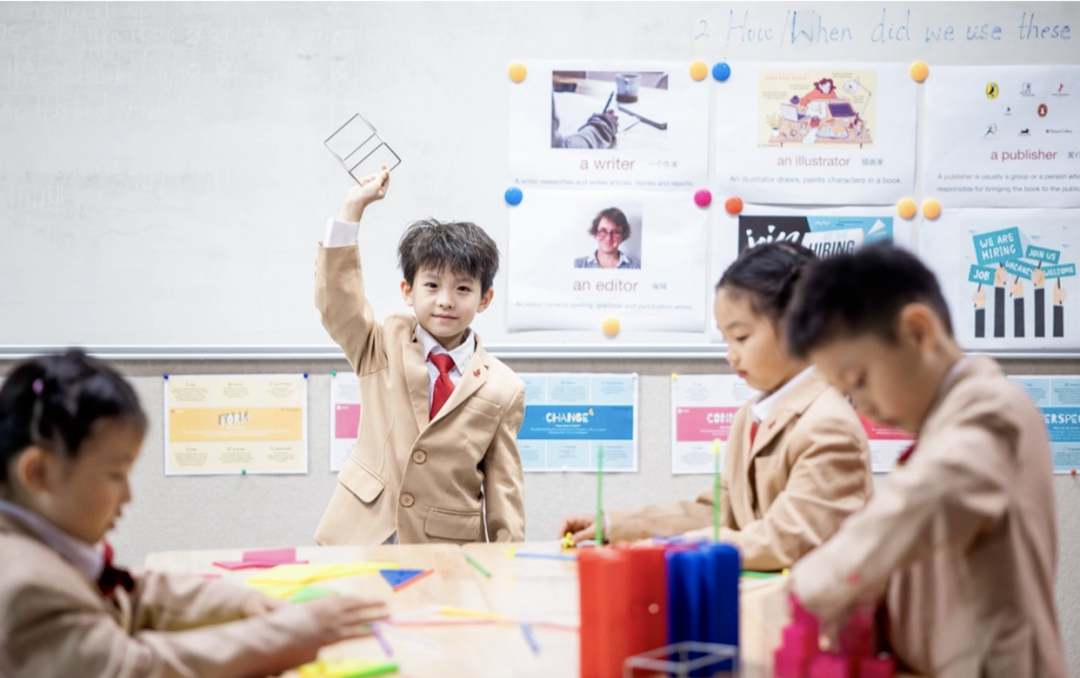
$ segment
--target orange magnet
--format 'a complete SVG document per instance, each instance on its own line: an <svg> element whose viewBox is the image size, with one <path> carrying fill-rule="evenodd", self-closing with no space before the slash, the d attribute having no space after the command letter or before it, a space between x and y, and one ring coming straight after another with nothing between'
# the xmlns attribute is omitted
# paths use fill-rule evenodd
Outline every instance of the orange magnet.
<svg viewBox="0 0 1080 678"><path fill-rule="evenodd" d="M923 215L928 219L935 219L939 217L942 210L940 202L932 197L923 202L922 208Z"/></svg>
<svg viewBox="0 0 1080 678"><path fill-rule="evenodd" d="M744 206L742 199L736 196L727 199L725 203L725 209L729 215L738 215L742 211Z"/></svg>
<svg viewBox="0 0 1080 678"><path fill-rule="evenodd" d="M509 78L515 83L521 83L526 79L527 73L527 68L523 63L515 62L509 68Z"/></svg>
<svg viewBox="0 0 1080 678"><path fill-rule="evenodd" d="M918 210L915 201L910 198L904 198L897 202L897 210L899 215L904 219L910 220L916 216Z"/></svg>
<svg viewBox="0 0 1080 678"><path fill-rule="evenodd" d="M702 81L708 76L708 66L705 61L698 60L691 63L689 70L691 78L696 81Z"/></svg>
<svg viewBox="0 0 1080 678"><path fill-rule="evenodd" d="M609 316L602 321L602 330L605 335L609 337L614 337L619 333L621 324L617 317Z"/></svg>
<svg viewBox="0 0 1080 678"><path fill-rule="evenodd" d="M929 74L929 67L924 61L914 61L909 68L909 75L914 81L920 83L925 81Z"/></svg>

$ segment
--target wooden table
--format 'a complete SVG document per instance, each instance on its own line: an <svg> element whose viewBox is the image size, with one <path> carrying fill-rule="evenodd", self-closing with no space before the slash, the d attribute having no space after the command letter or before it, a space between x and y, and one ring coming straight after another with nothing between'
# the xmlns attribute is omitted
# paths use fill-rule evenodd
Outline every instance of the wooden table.
<svg viewBox="0 0 1080 678"><path fill-rule="evenodd" d="M409 545L362 547L297 547L297 558L315 563L390 561L410 569L434 568L436 572L395 593L380 575L368 575L332 580L318 584L348 594L386 600L393 616L435 605L450 606L507 615L520 620L553 622L577 626L579 621L577 562L509 556L507 544L472 544L462 547L446 545ZM409 678L446 678L569 677L578 675L579 637L576 631L539 625L533 628L541 652L533 653L518 624L510 622L496 625L444 626L405 626L401 629L439 644L441 652L396 636L387 636L402 671L397 675ZM745 678L771 677L771 651L779 645L781 629L788 617L782 583L778 580L775 584L753 582L753 588L743 591L740 608L742 668L739 675ZM153 553L146 559L145 568L179 573L218 574L241 585L260 570L226 571L211 565L216 560L241 560L241 550ZM366 638L343 642L323 650L321 658L342 657L384 659L376 639ZM556 542L515 544L518 551L559 553ZM488 579L466 561L466 552L493 575Z"/></svg>

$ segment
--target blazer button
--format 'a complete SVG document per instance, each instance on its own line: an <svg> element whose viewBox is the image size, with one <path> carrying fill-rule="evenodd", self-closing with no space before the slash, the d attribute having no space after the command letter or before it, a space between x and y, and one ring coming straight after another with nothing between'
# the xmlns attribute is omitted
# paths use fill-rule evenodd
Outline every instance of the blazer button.
<svg viewBox="0 0 1080 678"><path fill-rule="evenodd" d="M408 493L401 494L400 501L401 505L407 508L412 506L414 503L414 496Z"/></svg>
<svg viewBox="0 0 1080 678"><path fill-rule="evenodd" d="M412 455L412 459L414 463L418 464L422 464L426 462L427 456L426 452L420 450L416 450Z"/></svg>

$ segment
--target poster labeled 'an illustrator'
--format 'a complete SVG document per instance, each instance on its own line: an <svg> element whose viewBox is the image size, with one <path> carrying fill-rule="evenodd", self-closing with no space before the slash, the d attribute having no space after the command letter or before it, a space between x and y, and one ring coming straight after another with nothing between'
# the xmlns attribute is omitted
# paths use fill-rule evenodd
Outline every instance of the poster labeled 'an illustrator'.
<svg viewBox="0 0 1080 678"><path fill-rule="evenodd" d="M920 233L920 254L935 271L948 301L957 338L964 348L987 350L1039 350L1072 349L1080 347L1080 286L1077 281L1077 260L1080 253L1080 225L1075 216L1064 210L971 210L946 210L933 226Z"/></svg>
<svg viewBox="0 0 1080 678"><path fill-rule="evenodd" d="M721 193L757 203L839 205L892 203L912 193L915 170L916 87L905 66L895 64L837 64L803 65L756 63L733 64L731 78L717 87L716 170Z"/></svg>

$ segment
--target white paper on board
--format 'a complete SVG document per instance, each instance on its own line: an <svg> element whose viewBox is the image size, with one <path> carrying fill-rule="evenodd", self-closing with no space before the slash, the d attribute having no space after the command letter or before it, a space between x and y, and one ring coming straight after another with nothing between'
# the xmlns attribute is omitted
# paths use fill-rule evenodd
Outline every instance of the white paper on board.
<svg viewBox="0 0 1080 678"><path fill-rule="evenodd" d="M946 66L933 68L926 84L925 108L924 195L937 198L946 210L956 207L1018 207L1041 208L1080 207L1080 66Z"/></svg>
<svg viewBox="0 0 1080 678"><path fill-rule="evenodd" d="M716 118L715 171L721 195L737 195L747 202L810 205L892 204L911 193L914 185L917 90L906 65L877 63L851 64L742 63L733 63L730 79L716 86Z"/></svg>

